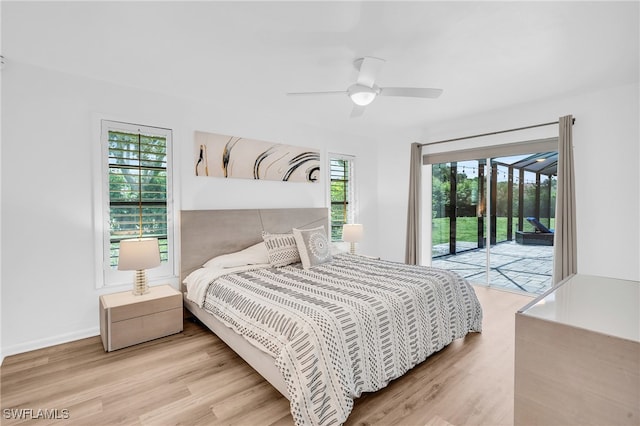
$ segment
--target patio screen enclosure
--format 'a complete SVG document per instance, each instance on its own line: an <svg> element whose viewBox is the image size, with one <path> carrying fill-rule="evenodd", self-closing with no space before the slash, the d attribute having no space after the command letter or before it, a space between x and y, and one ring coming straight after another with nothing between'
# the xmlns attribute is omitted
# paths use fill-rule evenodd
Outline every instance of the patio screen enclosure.
<svg viewBox="0 0 640 426"><path fill-rule="evenodd" d="M557 152L545 152L536 154L432 164L432 257L455 254L462 251L485 247L488 233L490 244L514 240L517 231L528 232L535 232L535 228L525 219L532 216L549 228L553 228L555 207ZM485 225L488 210L490 226ZM485 185L491 185L488 192Z"/></svg>

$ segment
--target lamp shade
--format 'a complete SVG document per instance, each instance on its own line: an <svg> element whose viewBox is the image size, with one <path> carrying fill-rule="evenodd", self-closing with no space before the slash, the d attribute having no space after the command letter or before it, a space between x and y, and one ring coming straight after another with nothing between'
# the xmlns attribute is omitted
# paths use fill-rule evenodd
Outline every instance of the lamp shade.
<svg viewBox="0 0 640 426"><path fill-rule="evenodd" d="M343 241L355 243L360 241L362 239L363 231L363 224L343 224L343 233L342 237Z"/></svg>
<svg viewBox="0 0 640 426"><path fill-rule="evenodd" d="M118 264L118 270L143 270L159 266L161 262L158 242L157 238L137 238L120 241L120 246Z"/></svg>

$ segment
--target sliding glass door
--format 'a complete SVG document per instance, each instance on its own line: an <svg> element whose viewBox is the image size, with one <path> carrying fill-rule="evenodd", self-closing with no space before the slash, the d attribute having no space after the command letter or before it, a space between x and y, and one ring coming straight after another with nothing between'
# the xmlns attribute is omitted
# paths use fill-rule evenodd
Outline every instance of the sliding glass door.
<svg viewBox="0 0 640 426"><path fill-rule="evenodd" d="M432 164L431 206L432 228L431 237L433 266L456 271L474 283L533 293L541 293L551 285L553 233L543 231L534 224L553 229L555 198L555 177L557 156L555 152L540 153L447 162Z"/></svg>
<svg viewBox="0 0 640 426"><path fill-rule="evenodd" d="M432 186L433 254L436 255L454 254L483 247L484 243L482 236L484 232L484 210L483 206L484 198L484 166L483 161L465 161L439 164L433 166Z"/></svg>
<svg viewBox="0 0 640 426"><path fill-rule="evenodd" d="M470 160L466 161L433 164L432 169L432 259L439 259L441 267L448 269L455 270L465 276L481 281L486 281L485 266L469 260L477 251L485 246L486 222L485 181L484 177L486 173L485 160Z"/></svg>

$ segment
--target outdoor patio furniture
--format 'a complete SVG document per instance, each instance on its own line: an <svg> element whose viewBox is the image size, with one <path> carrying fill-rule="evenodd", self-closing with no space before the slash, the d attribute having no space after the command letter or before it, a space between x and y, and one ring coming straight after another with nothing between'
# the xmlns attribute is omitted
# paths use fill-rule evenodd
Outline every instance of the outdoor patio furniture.
<svg viewBox="0 0 640 426"><path fill-rule="evenodd" d="M516 242L525 245L542 245L551 246L553 245L554 235L553 230L551 230L541 223L540 223L538 219L534 217L526 217L527 221L535 228L535 232L516 231Z"/></svg>
<svg viewBox="0 0 640 426"><path fill-rule="evenodd" d="M554 231L549 229L538 220L537 218L533 217L527 217L526 219L536 230L536 232L545 233L553 233Z"/></svg>

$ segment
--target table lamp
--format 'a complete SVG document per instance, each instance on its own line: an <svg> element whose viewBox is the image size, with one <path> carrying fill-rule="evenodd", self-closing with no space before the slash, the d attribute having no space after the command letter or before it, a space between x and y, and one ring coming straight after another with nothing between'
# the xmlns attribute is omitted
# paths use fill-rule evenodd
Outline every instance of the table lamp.
<svg viewBox="0 0 640 426"><path fill-rule="evenodd" d="M141 295L149 292L146 274L145 270L159 266L161 262L158 242L157 238L135 238L135 239L120 240L120 246L118 262L118 270L131 270L135 271L133 290L133 295Z"/></svg>
<svg viewBox="0 0 640 426"><path fill-rule="evenodd" d="M350 253L355 255L355 243L360 242L362 238L363 232L363 224L343 224L343 232L342 237L343 241L350 242Z"/></svg>

